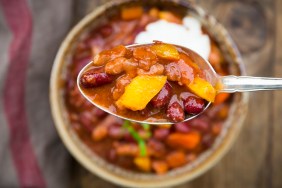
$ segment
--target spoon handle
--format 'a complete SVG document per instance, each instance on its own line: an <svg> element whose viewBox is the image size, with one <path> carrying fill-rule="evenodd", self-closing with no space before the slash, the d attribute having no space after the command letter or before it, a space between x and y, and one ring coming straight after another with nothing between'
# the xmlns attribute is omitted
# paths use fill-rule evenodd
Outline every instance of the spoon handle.
<svg viewBox="0 0 282 188"><path fill-rule="evenodd" d="M238 92L254 91L263 90L275 90L282 89L282 78L278 78L260 77L240 76L236 76L230 75L232 76L224 76L220 77L220 79L222 86L219 92L231 93Z"/></svg>

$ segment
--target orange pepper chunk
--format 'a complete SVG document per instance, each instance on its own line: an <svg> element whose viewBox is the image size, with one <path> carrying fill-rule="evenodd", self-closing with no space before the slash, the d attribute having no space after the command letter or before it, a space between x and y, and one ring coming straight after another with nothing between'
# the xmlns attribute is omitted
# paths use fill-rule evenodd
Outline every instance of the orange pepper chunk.
<svg viewBox="0 0 282 188"><path fill-rule="evenodd" d="M151 161L149 157L135 157L134 159L134 163L139 169L143 171L148 172L151 170Z"/></svg>
<svg viewBox="0 0 282 188"><path fill-rule="evenodd" d="M152 167L157 174L165 174L168 170L168 165L165 161L159 160L157 161L153 161L152 166Z"/></svg>
<svg viewBox="0 0 282 188"><path fill-rule="evenodd" d="M166 141L166 142L169 146L179 148L186 149L190 150L195 148L196 147L197 147L200 142L201 137L199 133L195 131L196 132L184 133L173 133L169 135Z"/></svg>
<svg viewBox="0 0 282 188"><path fill-rule="evenodd" d="M121 12L121 18L124 20L129 20L136 19L141 17L143 13L143 8L140 6L135 6L131 7L127 7L122 9Z"/></svg>
<svg viewBox="0 0 282 188"><path fill-rule="evenodd" d="M182 22L181 18L172 13L168 11L160 11L159 16L159 18L165 20L169 22L172 22L178 24L182 24Z"/></svg>
<svg viewBox="0 0 282 188"><path fill-rule="evenodd" d="M166 160L169 166L169 167L174 168L179 167L185 164L186 164L187 160L184 152L182 151L177 151L172 153L171 153L166 156Z"/></svg>
<svg viewBox="0 0 282 188"><path fill-rule="evenodd" d="M151 48L157 55L158 56L165 59L172 60L179 60L180 58L179 52L178 51L176 47L170 44L157 43L152 46L151 47Z"/></svg>
<svg viewBox="0 0 282 188"><path fill-rule="evenodd" d="M215 89L210 83L203 79L198 77L197 77L195 78L194 78L193 82L191 82L188 86L189 89L198 96L210 102L214 102L216 95L216 91Z"/></svg>
<svg viewBox="0 0 282 188"><path fill-rule="evenodd" d="M125 91L124 93L119 99L116 103L117 106L122 108L123 107L133 110L133 111L140 110L144 109L154 96L158 94L159 92L163 87L166 82L167 78L166 76L157 76L143 75L139 75L141 76L136 76L131 82L130 84L125 87Z"/></svg>
<svg viewBox="0 0 282 188"><path fill-rule="evenodd" d="M230 93L220 93L216 95L214 103L215 104L217 105L222 103L226 101L230 96Z"/></svg>
<svg viewBox="0 0 282 188"><path fill-rule="evenodd" d="M160 13L159 9L155 8L151 8L149 12L149 15L155 18L158 18L159 16L159 11Z"/></svg>

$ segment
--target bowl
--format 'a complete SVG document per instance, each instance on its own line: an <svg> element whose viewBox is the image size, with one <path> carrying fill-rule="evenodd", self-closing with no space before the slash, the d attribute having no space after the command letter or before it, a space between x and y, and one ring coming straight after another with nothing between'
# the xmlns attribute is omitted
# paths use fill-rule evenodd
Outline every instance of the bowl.
<svg viewBox="0 0 282 188"><path fill-rule="evenodd" d="M223 129L210 149L201 154L196 160L180 168L171 171L166 174L160 175L139 173L123 169L107 162L92 152L89 148L78 136L71 126L67 114L63 88L65 79L67 78L66 69L70 62L73 51L78 43L91 29L104 21L104 17L115 13L121 7L134 4L144 4L147 6L158 6L176 10L183 13L187 13L195 17L200 20L202 24L215 41L219 44L221 50L230 64L230 70L232 74L245 75L245 71L241 56L238 51L236 46L223 26L217 22L215 18L209 15L202 9L198 6L184 1L154 0L150 1L134 0L116 0L105 4L95 9L78 23L69 33L62 43L56 56L52 70L50 82L50 102L52 113L56 128L63 142L71 154L76 158L78 162L91 172L106 180L110 181L116 184L128 187L164 187L177 185L193 179L201 175L217 163L231 147L233 143L236 139L240 131L244 121L248 105L248 93L235 94L230 108L229 115L224 124Z"/></svg>

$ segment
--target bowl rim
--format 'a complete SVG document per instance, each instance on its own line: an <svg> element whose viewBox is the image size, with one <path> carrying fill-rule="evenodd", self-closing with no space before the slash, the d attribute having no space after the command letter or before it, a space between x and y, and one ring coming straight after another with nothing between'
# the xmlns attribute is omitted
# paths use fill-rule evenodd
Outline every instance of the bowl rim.
<svg viewBox="0 0 282 188"><path fill-rule="evenodd" d="M210 156L195 168L186 173L171 179L167 179L157 182L151 182L131 180L113 174L95 164L81 149L72 137L71 134L70 127L66 126L66 122L64 122L64 115L62 109L62 101L60 101L61 95L60 90L61 86L59 81L60 79L60 74L63 65L62 61L70 47L71 41L80 34L83 29L94 19L99 15L109 8L113 6L129 2L134 2L134 0L120 0L118 1L111 1L96 8L75 25L68 34L62 43L55 58L51 74L49 96L52 116L54 121L55 127L64 144L72 155L75 157L78 162L92 173L102 178L120 185L128 187L163 187L172 186L186 182L197 177L208 170L218 162L232 146L240 131L245 119L246 113L242 113L241 118L237 121L237 125L231 126L225 136L222 142ZM226 39L230 44L235 55L239 62L240 69L244 76L245 70L242 64L242 58L236 46L224 27L221 27L225 33ZM240 102L244 105L245 109L243 110L247 111L247 105L249 96L247 93L243 93ZM194 7L203 14L207 15L204 10L197 5L192 4ZM221 26L212 16L208 16L214 19L215 23Z"/></svg>

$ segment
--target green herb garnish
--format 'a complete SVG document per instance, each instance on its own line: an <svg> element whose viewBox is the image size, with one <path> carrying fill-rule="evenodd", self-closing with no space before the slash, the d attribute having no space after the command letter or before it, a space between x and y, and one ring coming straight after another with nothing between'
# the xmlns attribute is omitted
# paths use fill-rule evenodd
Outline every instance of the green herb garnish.
<svg viewBox="0 0 282 188"><path fill-rule="evenodd" d="M127 129L130 134L131 134L134 139L138 144L140 151L140 156L146 156L147 151L146 146L145 140L141 138L137 131L133 128L131 122L127 120L125 120L122 126L123 126L123 128Z"/></svg>

